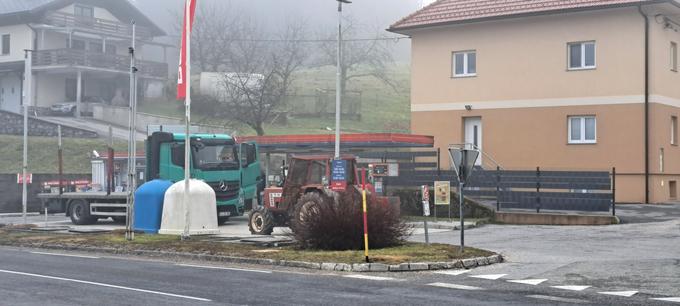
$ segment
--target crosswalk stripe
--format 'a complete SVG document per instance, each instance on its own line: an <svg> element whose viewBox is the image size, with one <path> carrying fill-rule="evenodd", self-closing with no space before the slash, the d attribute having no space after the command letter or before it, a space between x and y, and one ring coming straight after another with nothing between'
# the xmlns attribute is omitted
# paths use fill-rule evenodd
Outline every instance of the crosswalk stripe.
<svg viewBox="0 0 680 306"><path fill-rule="evenodd" d="M489 275L472 275L469 277L484 279L492 280L496 280L503 277L507 275L508 274L491 274Z"/></svg>
<svg viewBox="0 0 680 306"><path fill-rule="evenodd" d="M672 297L668 298L652 298L652 300L664 301L669 302L673 302L680 303L680 297Z"/></svg>
<svg viewBox="0 0 680 306"><path fill-rule="evenodd" d="M638 291L613 291L611 292L598 292L599 294L608 295L619 296L626 297L630 297L638 293Z"/></svg>
<svg viewBox="0 0 680 306"><path fill-rule="evenodd" d="M538 285L548 280L546 279L524 279L522 280L508 280L508 282L523 284L532 285Z"/></svg>
<svg viewBox="0 0 680 306"><path fill-rule="evenodd" d="M571 285L567 285L565 286L550 286L553 288L565 290L578 291L582 291L588 288L590 288L590 286L583 286Z"/></svg>
<svg viewBox="0 0 680 306"><path fill-rule="evenodd" d="M437 287L452 289L465 290L484 290L483 288L471 286L462 285L447 283L443 283L437 282L439 283L432 283L427 285Z"/></svg>
<svg viewBox="0 0 680 306"><path fill-rule="evenodd" d="M433 273L440 274L451 275L456 276L461 275L467 273L468 273L472 270L445 270L441 271L436 271Z"/></svg>

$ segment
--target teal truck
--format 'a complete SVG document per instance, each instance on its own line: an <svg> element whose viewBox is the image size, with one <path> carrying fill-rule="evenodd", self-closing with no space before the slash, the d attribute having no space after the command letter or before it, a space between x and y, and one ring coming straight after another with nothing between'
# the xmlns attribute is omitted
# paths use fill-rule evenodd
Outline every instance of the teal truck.
<svg viewBox="0 0 680 306"><path fill-rule="evenodd" d="M231 136L222 134L191 134L191 177L204 181L214 189L216 195L218 223L225 223L230 217L243 215L246 205L251 206L254 200L258 200L264 187L264 178L261 173L257 146L253 143L237 143ZM67 192L62 194L54 193L44 193L37 195L45 207L58 207L57 210L64 211L74 224L90 224L109 217L121 222L125 222L127 193L121 192ZM155 132L146 140L146 180L161 179L176 182L184 180L184 166L185 134Z"/></svg>
<svg viewBox="0 0 680 306"><path fill-rule="evenodd" d="M237 143L231 136L222 134L192 134L190 143L191 147L191 178L202 180L212 187L216 194L218 218L219 223L223 223L231 216L238 216L243 215L245 205L252 206L252 201L258 199L264 186L264 178L262 177L257 147L254 143ZM155 132L149 138L146 145L147 161L160 161L158 162L147 162L147 180L160 179L176 182L184 179L184 165L185 135L162 132Z"/></svg>

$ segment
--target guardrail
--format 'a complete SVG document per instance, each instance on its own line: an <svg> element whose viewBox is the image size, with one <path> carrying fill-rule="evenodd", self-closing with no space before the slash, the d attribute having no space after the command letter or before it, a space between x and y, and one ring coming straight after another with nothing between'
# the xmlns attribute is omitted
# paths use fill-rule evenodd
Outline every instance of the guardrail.
<svg viewBox="0 0 680 306"><path fill-rule="evenodd" d="M127 56L114 54L91 52L83 50L65 48L61 49L41 50L33 52L33 67L64 66L75 66L113 70L123 72L128 72L130 68L130 58ZM161 78L167 78L168 74L168 65L164 63L138 60L137 65L140 75L145 76Z"/></svg>
<svg viewBox="0 0 680 306"><path fill-rule="evenodd" d="M62 12L52 12L45 16L43 22L49 25L60 27L67 27L80 29L87 32L93 32L119 36L130 37L132 33L132 26L115 21L103 19L84 16L79 16ZM141 39L147 39L152 37L152 33L151 29L141 26L136 26L136 35Z"/></svg>

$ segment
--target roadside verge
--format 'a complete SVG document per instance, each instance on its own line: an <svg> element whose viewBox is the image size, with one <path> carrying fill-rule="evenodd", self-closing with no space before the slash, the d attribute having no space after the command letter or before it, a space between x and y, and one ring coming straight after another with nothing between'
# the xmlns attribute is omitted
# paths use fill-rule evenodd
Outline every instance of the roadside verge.
<svg viewBox="0 0 680 306"><path fill-rule="evenodd" d="M489 251L466 247L466 253L460 254L457 246L442 244L405 243L399 247L371 250L371 263L364 263L363 251L331 251L301 250L291 246L264 246L240 243L234 240L212 237L197 237L189 241L180 241L178 237L158 235L137 235L134 242L126 242L122 233L90 234L62 234L35 232L25 229L6 229L0 229L0 245L57 250L78 251L172 259L183 259L218 262L280 266L330 271L363 272L393 272L456 269L468 269L503 262L502 256Z"/></svg>

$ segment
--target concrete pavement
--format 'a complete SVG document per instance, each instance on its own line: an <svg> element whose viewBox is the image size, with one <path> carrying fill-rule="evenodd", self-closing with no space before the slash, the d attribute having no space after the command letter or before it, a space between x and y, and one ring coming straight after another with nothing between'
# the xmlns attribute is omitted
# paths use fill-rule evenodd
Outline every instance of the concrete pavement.
<svg viewBox="0 0 680 306"><path fill-rule="evenodd" d="M91 119L60 116L42 116L40 119L54 123L92 131L96 132L101 138L107 138L109 134L109 125L105 123ZM128 141L129 137L129 131L127 128L123 128L116 126L112 126L113 136L115 139ZM137 141L144 141L146 138L146 134L137 131L136 134Z"/></svg>

